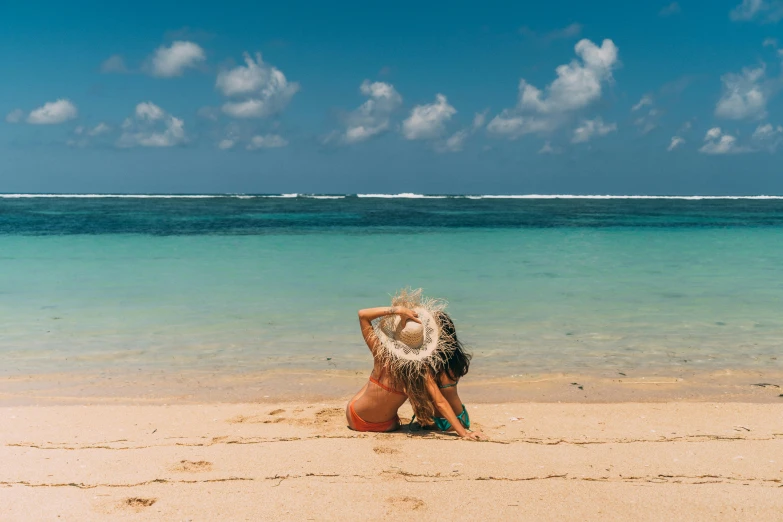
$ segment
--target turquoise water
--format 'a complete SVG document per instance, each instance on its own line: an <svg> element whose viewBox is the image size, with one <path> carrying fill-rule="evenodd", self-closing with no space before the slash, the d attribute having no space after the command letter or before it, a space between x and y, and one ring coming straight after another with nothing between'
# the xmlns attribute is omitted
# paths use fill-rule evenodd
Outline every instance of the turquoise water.
<svg viewBox="0 0 783 522"><path fill-rule="evenodd" d="M367 369L368 357L358 330L357 308L388 305L389 295L402 286L423 287L428 295L446 298L461 337L471 347L484 376L536 372L585 372L625 368L780 369L783 329L783 201L445 200L354 198L315 200L303 198L216 198L199 200L57 199L0 199L0 375L159 368L237 373L286 368Z"/></svg>

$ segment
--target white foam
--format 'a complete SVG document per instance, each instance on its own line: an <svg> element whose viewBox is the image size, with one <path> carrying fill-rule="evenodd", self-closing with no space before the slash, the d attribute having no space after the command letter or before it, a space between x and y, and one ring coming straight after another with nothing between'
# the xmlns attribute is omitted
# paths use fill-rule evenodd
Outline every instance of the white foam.
<svg viewBox="0 0 783 522"><path fill-rule="evenodd" d="M445 199L449 197L444 195L428 195L409 193L402 193L400 194L357 194L357 197L362 198L394 198L417 199Z"/></svg>
<svg viewBox="0 0 783 522"><path fill-rule="evenodd" d="M311 199L343 199L347 196L341 195L301 195L301 197Z"/></svg>

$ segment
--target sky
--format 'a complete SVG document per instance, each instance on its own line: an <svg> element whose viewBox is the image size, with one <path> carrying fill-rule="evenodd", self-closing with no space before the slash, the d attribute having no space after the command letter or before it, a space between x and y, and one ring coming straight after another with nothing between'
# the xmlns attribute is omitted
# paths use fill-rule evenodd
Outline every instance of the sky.
<svg viewBox="0 0 783 522"><path fill-rule="evenodd" d="M471 2L230 2L27 2L0 1L0 193L327 193L736 195L783 194L783 0Z"/></svg>

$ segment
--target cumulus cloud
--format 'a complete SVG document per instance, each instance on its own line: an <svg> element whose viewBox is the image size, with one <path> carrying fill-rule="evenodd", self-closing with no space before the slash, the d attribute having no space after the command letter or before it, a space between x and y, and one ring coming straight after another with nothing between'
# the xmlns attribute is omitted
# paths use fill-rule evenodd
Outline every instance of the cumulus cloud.
<svg viewBox="0 0 783 522"><path fill-rule="evenodd" d="M772 37L768 37L763 40L762 45L764 47L771 47L775 49L777 49L778 45L778 40Z"/></svg>
<svg viewBox="0 0 783 522"><path fill-rule="evenodd" d="M679 147L681 145L685 143L685 141L682 137L678 136L673 136L669 145L667 148L667 151L672 151Z"/></svg>
<svg viewBox="0 0 783 522"><path fill-rule="evenodd" d="M24 116L24 112L20 109L15 109L8 113L5 118L5 121L9 123L19 123Z"/></svg>
<svg viewBox="0 0 783 522"><path fill-rule="evenodd" d="M129 70L126 65L124 59L121 55L115 54L106 59L101 65L100 69L102 73L116 73L121 74L129 72Z"/></svg>
<svg viewBox="0 0 783 522"><path fill-rule="evenodd" d="M222 108L223 112L233 117L240 118L263 118L282 111L299 89L299 84L295 82L288 82L282 71L263 62L261 53L256 53L255 60L248 53L244 53L245 66L240 66L218 73L215 87L232 100L225 103Z"/></svg>
<svg viewBox="0 0 783 522"><path fill-rule="evenodd" d="M737 5L729 14L731 20L736 21L745 21L758 20L769 23L777 23L783 16L783 3L779 0L743 0L741 4Z"/></svg>
<svg viewBox="0 0 783 522"><path fill-rule="evenodd" d="M446 96L437 93L435 102L431 104L418 105L413 108L409 117L403 121L402 128L402 133L405 138L409 140L423 140L440 138L445 130L445 125L452 117L457 112L455 108L448 103Z"/></svg>
<svg viewBox="0 0 783 522"><path fill-rule="evenodd" d="M575 46L575 51L579 59L574 59L570 63L558 66L555 71L557 78L542 91L523 79L519 82L519 99L516 107L504 110L491 121L487 127L489 132L514 138L524 134L549 132L563 123L569 113L583 108L601 98L604 83L612 82L612 71L618 61L618 49L610 39L604 39L600 47L589 40L583 38Z"/></svg>
<svg viewBox="0 0 783 522"><path fill-rule="evenodd" d="M659 12L659 16L665 17L680 13L681 12L681 8L678 2L675 1L662 8Z"/></svg>
<svg viewBox="0 0 783 522"><path fill-rule="evenodd" d="M186 139L183 120L167 113L160 107L150 102L142 102L137 105L133 116L126 119L122 125L122 133L117 142L117 147L128 148L137 146L148 147L168 147L184 143Z"/></svg>
<svg viewBox="0 0 783 522"><path fill-rule="evenodd" d="M756 69L744 68L740 74L729 73L722 76L723 92L721 97L716 106L715 115L727 119L760 119L766 115L766 107L768 96L766 89L762 82L765 76L765 68L762 66Z"/></svg>
<svg viewBox="0 0 783 522"><path fill-rule="evenodd" d="M73 119L77 117L78 113L76 106L70 101L66 99L58 99L57 101L45 103L42 107L37 108L30 113L27 118L27 122L31 124L59 124Z"/></svg>
<svg viewBox="0 0 783 522"><path fill-rule="evenodd" d="M583 120L581 124L574 130L572 141L574 143L581 143L589 141L593 136L603 136L618 129L616 123L605 124L601 118L598 117L592 120Z"/></svg>
<svg viewBox="0 0 783 522"><path fill-rule="evenodd" d="M331 141L335 139L340 142L350 144L361 142L383 133L389 129L391 115L402 103L402 98L391 84L382 82L372 82L365 80L360 87L360 93L369 98L364 103L345 117L345 131L332 133L325 141Z"/></svg>
<svg viewBox="0 0 783 522"><path fill-rule="evenodd" d="M253 150L275 148L279 148L287 146L289 142L281 136L276 134L268 134L262 135L253 136L247 146L247 150Z"/></svg>
<svg viewBox="0 0 783 522"><path fill-rule="evenodd" d="M181 76L186 69L195 67L206 59L204 51L198 44L188 41L175 41L169 46L162 46L157 49L150 60L150 71L154 76L163 77L172 77Z"/></svg>
<svg viewBox="0 0 783 522"><path fill-rule="evenodd" d="M700 152L713 155L749 152L749 148L738 146L736 137L728 134L723 133L719 127L715 127L708 130L705 136L703 145L699 150Z"/></svg>

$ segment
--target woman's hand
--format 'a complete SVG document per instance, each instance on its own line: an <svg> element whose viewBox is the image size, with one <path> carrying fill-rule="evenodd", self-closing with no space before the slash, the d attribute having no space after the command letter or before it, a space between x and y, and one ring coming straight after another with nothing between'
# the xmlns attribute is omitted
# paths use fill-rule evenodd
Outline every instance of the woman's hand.
<svg viewBox="0 0 783 522"><path fill-rule="evenodd" d="M487 438L482 432L476 431L472 431L466 430L464 434L460 436L469 440L473 440L478 441L487 440Z"/></svg>
<svg viewBox="0 0 783 522"><path fill-rule="evenodd" d="M418 314L414 311L404 307L393 307L393 313L400 316L404 320L410 320L421 324L421 320L418 318Z"/></svg>

